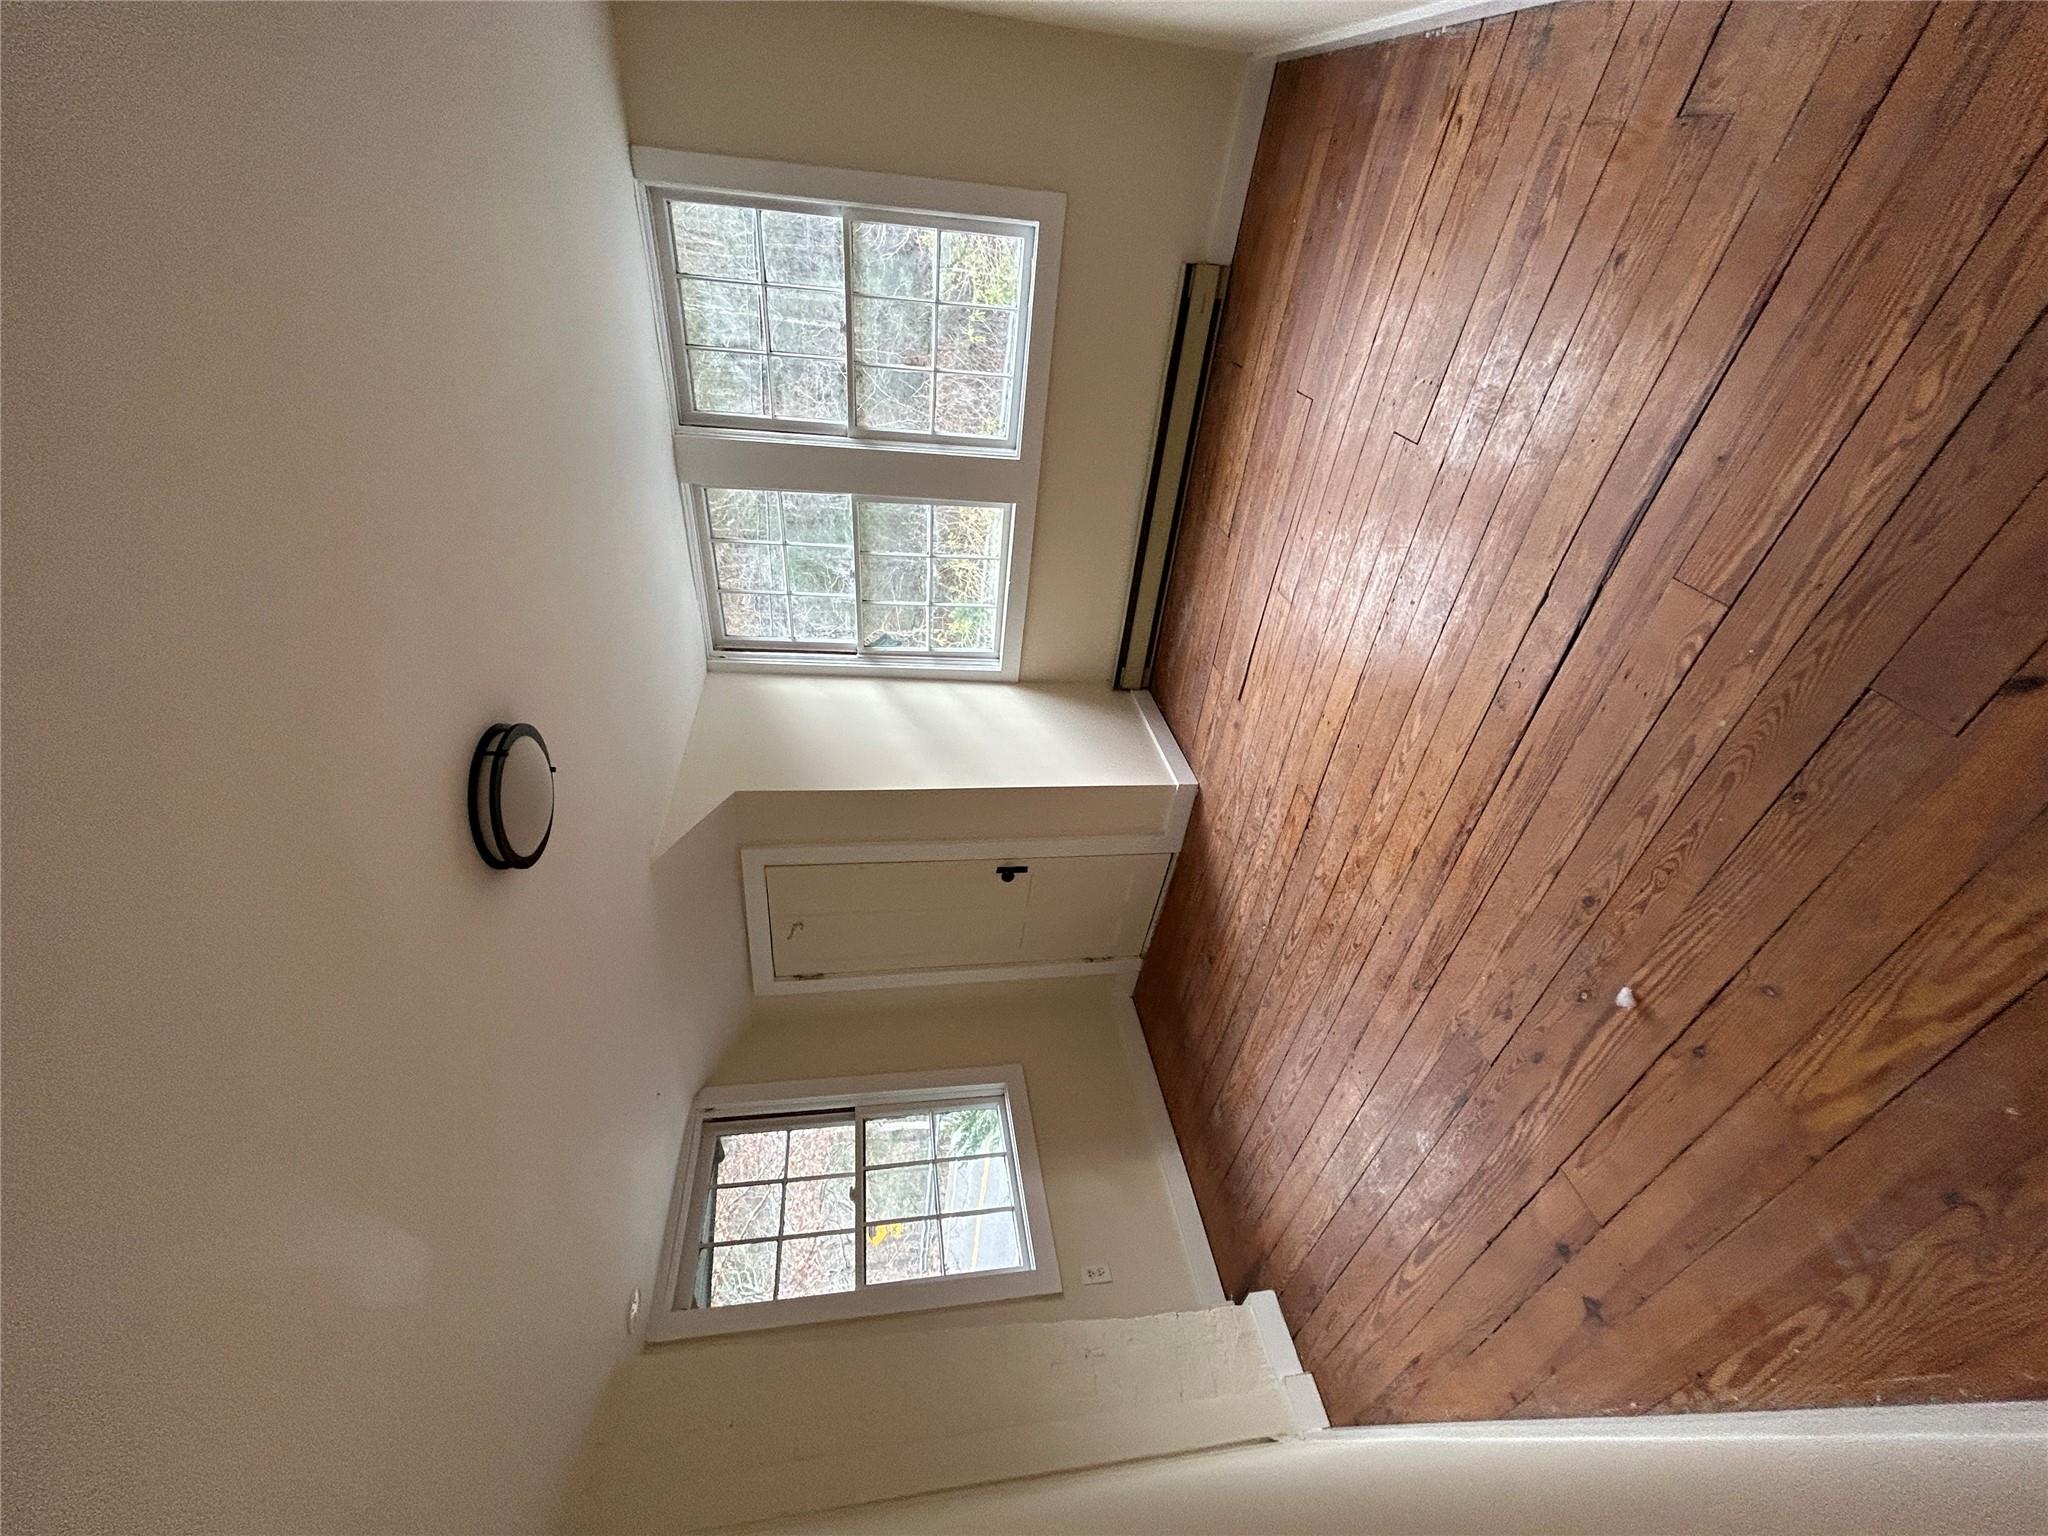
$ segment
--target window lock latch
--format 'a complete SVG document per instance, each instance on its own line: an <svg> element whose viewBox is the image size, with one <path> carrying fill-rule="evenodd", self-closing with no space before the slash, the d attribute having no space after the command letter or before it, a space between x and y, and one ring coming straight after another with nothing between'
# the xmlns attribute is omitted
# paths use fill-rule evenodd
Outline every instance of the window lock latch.
<svg viewBox="0 0 2048 1536"><path fill-rule="evenodd" d="M996 872L999 878L1005 883L1010 883L1020 874L1029 874L1029 866L1020 864L997 865Z"/></svg>

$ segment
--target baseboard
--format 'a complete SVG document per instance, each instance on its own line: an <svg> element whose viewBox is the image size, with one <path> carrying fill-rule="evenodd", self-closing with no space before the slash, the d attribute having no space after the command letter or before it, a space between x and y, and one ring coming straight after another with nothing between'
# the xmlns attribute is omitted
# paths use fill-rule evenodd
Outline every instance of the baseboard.
<svg viewBox="0 0 2048 1536"><path fill-rule="evenodd" d="M1198 1307L1223 1306L1227 1301L1192 1188L1133 1002L1127 995L1118 997L1119 1035L1143 1105L1145 1127L1164 1185Z"/></svg>
<svg viewBox="0 0 2048 1536"><path fill-rule="evenodd" d="M1339 1426L1324 1431L1325 1437L1381 1441L1646 1442L1831 1438L1923 1440L2040 1439L2048 1456L2048 1402L1992 1402L1652 1414L1588 1418Z"/></svg>

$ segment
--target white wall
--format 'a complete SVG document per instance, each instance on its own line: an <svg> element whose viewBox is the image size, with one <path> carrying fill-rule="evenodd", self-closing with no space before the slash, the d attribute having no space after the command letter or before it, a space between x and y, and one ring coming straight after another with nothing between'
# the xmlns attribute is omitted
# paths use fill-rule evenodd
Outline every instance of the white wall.
<svg viewBox="0 0 2048 1536"><path fill-rule="evenodd" d="M545 1524L604 1380L624 1349L627 1292L649 1278L686 1103L745 1006L729 826L715 824L649 868L702 673L606 16L564 7L14 7L5 19L5 1525L25 1531L521 1531ZM491 874L470 849L460 807L469 750L486 723L536 721L561 767L555 841L531 873Z"/></svg>
<svg viewBox="0 0 2048 1536"><path fill-rule="evenodd" d="M1760 1536L2038 1536L2048 1512L2048 1412L2038 1404L1700 1416L1658 1419L1336 1433L898 1501L755 1528L790 1533L1016 1536L1026 1533L1121 1533L1125 1536L1382 1536Z"/></svg>
<svg viewBox="0 0 2048 1536"><path fill-rule="evenodd" d="M765 1002L713 1073L714 1083L759 1083L948 1067L1022 1065L1063 1285L1061 1294L953 1309L722 1336L654 1346L621 1367L593 1430L570 1526L602 1532L686 1529L1285 1433L1293 1421L1247 1310L1221 1306L1205 1248L1206 1286L1190 1267L1165 1176L1177 1153L1144 1065L1126 1047L1127 1000L1089 979L921 992L846 994ZM1083 1285L1084 1265L1108 1264L1110 1284Z"/></svg>
<svg viewBox="0 0 2048 1536"><path fill-rule="evenodd" d="M1180 1154L1166 1127L1153 1128L1145 1104L1156 1088L1128 1052L1123 1034L1129 1004L1109 980L1087 977L1062 980L884 992L824 994L757 1000L751 1027L730 1046L708 1080L716 1084L762 1083L1016 1063L1024 1070L1065 1292L974 1308L894 1317L850 1326L878 1334L1005 1321L1137 1316L1197 1308L1212 1298L1191 1275L1171 1206L1164 1170ZM1112 1284L1083 1286L1080 1270L1091 1262L1111 1265Z"/></svg>
<svg viewBox="0 0 2048 1536"><path fill-rule="evenodd" d="M893 1348L845 1323L781 1338L771 1350L711 1352L698 1344L664 1346L622 1366L599 1419L564 1530L596 1536L629 1536L705 1529L926 1491L1183 1452L1286 1434L1291 1420L1245 1309L1227 1307L1141 1318L986 1324L902 1334ZM973 1525L939 1526L955 1536Z"/></svg>
<svg viewBox="0 0 2048 1536"><path fill-rule="evenodd" d="M629 131L635 144L1061 191L1068 203L1021 676L1028 681L1107 681L1113 673L1183 263L1205 257L1245 61L1226 53L904 5L622 4L613 8Z"/></svg>
<svg viewBox="0 0 2048 1536"><path fill-rule="evenodd" d="M677 838L735 792L1057 789L1149 789L1133 807L1155 824L1172 801L1175 779L1132 695L1097 686L1051 686L723 673L710 675L678 776L664 836ZM1067 823L1089 813L1085 801L1066 796L1067 807L1036 835L1073 831ZM862 813L842 807L840 838L864 836L851 819ZM757 806L750 815L756 823L769 814ZM993 826L982 836L1007 835Z"/></svg>

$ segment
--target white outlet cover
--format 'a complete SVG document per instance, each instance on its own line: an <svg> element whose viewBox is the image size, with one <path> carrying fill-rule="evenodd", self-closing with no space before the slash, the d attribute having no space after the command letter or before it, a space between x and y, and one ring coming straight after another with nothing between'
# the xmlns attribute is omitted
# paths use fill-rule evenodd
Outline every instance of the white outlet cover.
<svg viewBox="0 0 2048 1536"><path fill-rule="evenodd" d="M1110 1265L1097 1263L1083 1266L1083 1283L1088 1285L1109 1284L1112 1279Z"/></svg>

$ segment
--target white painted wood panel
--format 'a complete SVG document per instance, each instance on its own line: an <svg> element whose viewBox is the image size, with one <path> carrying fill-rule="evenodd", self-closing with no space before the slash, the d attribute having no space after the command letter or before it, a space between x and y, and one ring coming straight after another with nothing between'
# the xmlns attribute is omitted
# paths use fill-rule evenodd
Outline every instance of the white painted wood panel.
<svg viewBox="0 0 2048 1536"><path fill-rule="evenodd" d="M763 869L774 976L779 979L848 976L1137 957L1171 862L1166 852L1075 856L769 864Z"/></svg>

